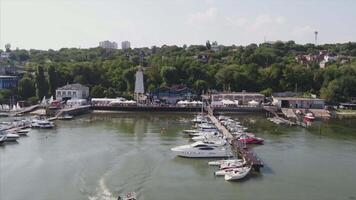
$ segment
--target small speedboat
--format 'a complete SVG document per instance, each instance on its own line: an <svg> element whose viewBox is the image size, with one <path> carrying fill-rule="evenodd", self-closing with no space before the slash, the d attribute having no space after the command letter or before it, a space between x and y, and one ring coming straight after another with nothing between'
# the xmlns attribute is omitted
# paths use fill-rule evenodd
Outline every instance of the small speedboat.
<svg viewBox="0 0 356 200"><path fill-rule="evenodd" d="M226 181L240 180L241 179L247 176L249 173L251 169L251 167L247 167L243 168L236 168L236 170L229 171L225 173L225 177L224 177Z"/></svg>
<svg viewBox="0 0 356 200"><path fill-rule="evenodd" d="M308 113L304 116L304 120L307 121L311 122L315 120L315 118L313 114L314 113Z"/></svg>
<svg viewBox="0 0 356 200"><path fill-rule="evenodd" d="M264 140L262 138L256 137L252 137L245 134L244 134L240 136L238 140L246 144L263 144Z"/></svg>
<svg viewBox="0 0 356 200"><path fill-rule="evenodd" d="M119 195L118 200L137 200L136 193L135 192L131 192L126 194L122 196L120 196Z"/></svg>

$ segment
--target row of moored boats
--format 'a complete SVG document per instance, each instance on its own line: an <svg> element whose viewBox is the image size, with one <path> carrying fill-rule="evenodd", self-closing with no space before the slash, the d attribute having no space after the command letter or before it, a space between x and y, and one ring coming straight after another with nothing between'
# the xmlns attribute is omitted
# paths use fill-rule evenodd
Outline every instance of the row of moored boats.
<svg viewBox="0 0 356 200"><path fill-rule="evenodd" d="M229 158L226 160L209 161L209 165L214 165L220 167L215 173L216 176L224 176L227 181L242 179L251 172L251 168L245 160L234 157L234 155L230 145L226 138L208 118L202 115L197 115L192 121L194 124L195 129L183 130L183 133L189 136L193 142L189 144L175 147L171 149L177 156L192 158ZM247 132L247 128L243 126L238 122L228 117L220 116L219 119L221 124L225 126L236 139L248 144L263 144L263 139L256 137L254 134Z"/></svg>
<svg viewBox="0 0 356 200"><path fill-rule="evenodd" d="M24 119L18 120L18 119L8 122L4 122L0 123L0 144L2 144L6 142L15 142L22 136L28 136L31 130L31 128L35 128L46 129L52 128L55 126L53 122L46 120L48 119L39 118L34 118Z"/></svg>

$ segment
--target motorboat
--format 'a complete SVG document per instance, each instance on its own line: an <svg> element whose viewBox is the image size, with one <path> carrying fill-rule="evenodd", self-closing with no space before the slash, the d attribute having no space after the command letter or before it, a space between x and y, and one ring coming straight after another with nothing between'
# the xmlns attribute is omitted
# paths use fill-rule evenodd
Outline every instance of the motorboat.
<svg viewBox="0 0 356 200"><path fill-rule="evenodd" d="M37 128L52 128L54 127L54 123L47 120L35 119L33 121L32 119L31 125L32 127Z"/></svg>
<svg viewBox="0 0 356 200"><path fill-rule="evenodd" d="M222 146L226 145L226 140L221 139L219 140L214 140L198 141L190 144L178 146L173 148L174 149L184 149L188 148L203 147L211 146L215 147L216 146Z"/></svg>
<svg viewBox="0 0 356 200"><path fill-rule="evenodd" d="M315 118L313 114L314 113L307 113L306 115L305 113L304 120L307 121L311 122L315 120Z"/></svg>
<svg viewBox="0 0 356 200"><path fill-rule="evenodd" d="M232 154L231 150L227 149L228 148L222 147L207 146L205 147L198 147L182 149L178 149L172 148L171 150L175 152L177 156L195 158L205 158L230 157L232 156Z"/></svg>
<svg viewBox="0 0 356 200"><path fill-rule="evenodd" d="M131 192L126 194L122 196L120 196L119 195L118 200L137 200L137 196L135 192Z"/></svg>
<svg viewBox="0 0 356 200"><path fill-rule="evenodd" d="M20 138L21 137L17 134L11 133L7 133L3 134L6 136L5 142L13 142Z"/></svg>
<svg viewBox="0 0 356 200"><path fill-rule="evenodd" d="M216 127L214 125L206 123L202 123L204 124L198 124L197 127L204 130L205 129L216 129Z"/></svg>
<svg viewBox="0 0 356 200"><path fill-rule="evenodd" d="M234 161L232 162L224 163L220 165L220 170L228 169L233 168L241 167L246 164L246 161Z"/></svg>
<svg viewBox="0 0 356 200"><path fill-rule="evenodd" d="M204 158L215 157L228 157L232 156L232 154L231 150L225 147L226 141L222 142L223 141L200 141L191 144L175 147L171 149L177 156L186 157Z"/></svg>
<svg viewBox="0 0 356 200"><path fill-rule="evenodd" d="M249 167L240 168L236 168L236 170L229 171L225 173L224 179L227 181L239 180L247 176L251 170L251 169L250 165Z"/></svg>
<svg viewBox="0 0 356 200"><path fill-rule="evenodd" d="M191 120L191 122L196 123L207 123L208 122L207 118L201 115L197 115L194 119Z"/></svg>
<svg viewBox="0 0 356 200"><path fill-rule="evenodd" d="M62 116L59 116L58 119L60 120L69 120L73 119L73 116L71 115L66 114Z"/></svg>
<svg viewBox="0 0 356 200"><path fill-rule="evenodd" d="M241 135L238 139L240 141L246 144L263 144L264 140L262 138L256 137L252 137L245 134Z"/></svg>
<svg viewBox="0 0 356 200"><path fill-rule="evenodd" d="M192 140L195 141L213 140L220 139L220 137L221 137L219 133L215 132L211 133L204 133L203 135L197 136L192 137Z"/></svg>
<svg viewBox="0 0 356 200"><path fill-rule="evenodd" d="M216 135L220 134L216 131L201 131L199 132L193 133L189 133L189 136L194 137L208 135Z"/></svg>
<svg viewBox="0 0 356 200"><path fill-rule="evenodd" d="M248 170L249 170L250 167L246 167L238 166L240 167L230 168L219 170L215 172L214 171L215 176L223 176L229 173L237 172L241 171L239 172L244 172Z"/></svg>
<svg viewBox="0 0 356 200"><path fill-rule="evenodd" d="M216 160L208 162L208 165L215 166L219 166L225 163L236 162L241 162L244 160L240 159L228 159L226 160Z"/></svg>
<svg viewBox="0 0 356 200"><path fill-rule="evenodd" d="M19 134L21 136L25 135L29 135L27 134L32 130L29 128L27 129L21 129L16 131L18 135Z"/></svg>
<svg viewBox="0 0 356 200"><path fill-rule="evenodd" d="M194 129L189 129L187 130L183 130L183 133L188 134L192 133L196 133L200 132L200 130Z"/></svg>

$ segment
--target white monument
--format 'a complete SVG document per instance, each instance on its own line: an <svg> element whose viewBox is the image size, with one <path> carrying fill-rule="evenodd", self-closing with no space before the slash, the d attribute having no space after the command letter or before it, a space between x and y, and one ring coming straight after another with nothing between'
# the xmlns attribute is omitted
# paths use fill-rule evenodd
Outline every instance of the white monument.
<svg viewBox="0 0 356 200"><path fill-rule="evenodd" d="M135 75L135 88L134 92L135 94L135 98L138 102L146 100L146 97L144 93L144 82L143 71L141 66L139 66L138 70Z"/></svg>

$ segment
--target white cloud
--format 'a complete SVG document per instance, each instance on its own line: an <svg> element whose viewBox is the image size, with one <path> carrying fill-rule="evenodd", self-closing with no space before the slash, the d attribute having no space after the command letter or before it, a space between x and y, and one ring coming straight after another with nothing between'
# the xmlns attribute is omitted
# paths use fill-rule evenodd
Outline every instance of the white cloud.
<svg viewBox="0 0 356 200"><path fill-rule="evenodd" d="M198 12L189 16L188 17L188 23L191 25L198 26L202 25L206 25L210 23L215 21L218 15L218 11L217 8L212 7L202 12Z"/></svg>
<svg viewBox="0 0 356 200"><path fill-rule="evenodd" d="M308 35L312 35L314 32L315 30L316 29L308 25L305 26L297 26L293 28L291 32L291 36L300 38Z"/></svg>
<svg viewBox="0 0 356 200"><path fill-rule="evenodd" d="M249 21L249 20L243 17L240 17L235 19L230 17L226 17L226 21L229 22L227 23L233 26L236 26L241 27L246 25Z"/></svg>
<svg viewBox="0 0 356 200"><path fill-rule="evenodd" d="M263 14L259 15L254 18L250 19L243 17L234 18L230 17L226 17L226 19L227 23L233 26L241 27L250 32L253 31L258 31L264 29L268 29L272 27L277 27L285 24L286 20L283 16L274 16L266 14Z"/></svg>

